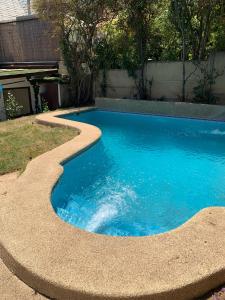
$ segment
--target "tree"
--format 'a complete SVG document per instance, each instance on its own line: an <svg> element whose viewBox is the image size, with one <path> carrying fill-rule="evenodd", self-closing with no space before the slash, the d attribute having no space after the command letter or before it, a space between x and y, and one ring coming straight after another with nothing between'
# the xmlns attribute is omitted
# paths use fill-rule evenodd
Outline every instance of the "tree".
<svg viewBox="0 0 225 300"><path fill-rule="evenodd" d="M156 15L158 1L154 0L153 1L143 0L120 0L120 9L114 19L109 22L102 28L101 37L98 49L99 57L104 70L106 67L127 69L129 76L134 77L137 86L138 94L137 96L142 99L146 99L148 97L147 92L147 82L145 76L145 68L149 58L160 58L160 50L159 43L160 38L155 30L153 25ZM102 60L106 55L108 58L107 64Z"/></svg>
<svg viewBox="0 0 225 300"><path fill-rule="evenodd" d="M93 87L94 79L98 71L98 63L96 63L96 46L98 39L97 37L99 28L106 22L114 16L114 11L117 7L114 0L66 0L34 0L34 7L40 17L42 17L50 22L55 32L60 37L60 46L64 61L71 79L71 85L73 92L73 97L76 105L89 101L93 101Z"/></svg>
<svg viewBox="0 0 225 300"><path fill-rule="evenodd" d="M223 0L198 0L193 2L192 0L171 0L170 5L170 20L174 25L179 35L181 42L181 59L183 64L182 77L182 100L185 101L186 97L186 85L188 80L192 75L193 73L186 75L186 61L190 59L195 61L196 69L202 60L206 59L212 49L212 36L215 31L214 25L218 23L222 17L223 13Z"/></svg>
<svg viewBox="0 0 225 300"><path fill-rule="evenodd" d="M106 70L112 68L125 68L135 79L139 98L144 99L148 98L148 82L145 75L146 64L149 59L160 60L181 60L183 64L182 73L183 82L182 87L182 100L186 100L186 85L192 74L186 74L186 61L198 62L207 58L209 54L217 49L224 50L225 46L224 15L224 0L146 0L34 0L35 7L40 16L46 19L51 23L54 30L60 37L60 48L71 79L71 86L76 104L82 103L93 100L93 82L99 70L104 69L104 81L106 81ZM105 94L105 82L102 86Z"/></svg>
<svg viewBox="0 0 225 300"><path fill-rule="evenodd" d="M186 101L186 85L187 81L186 72L186 63L188 51L187 52L188 44L188 36L190 29L190 20L188 12L187 1L189 0L171 0L171 8L170 6L171 12L170 17L172 22L173 22L180 36L181 41L182 45L182 53L181 57L182 63L182 101Z"/></svg>
<svg viewBox="0 0 225 300"><path fill-rule="evenodd" d="M121 21L122 27L123 25L128 36L130 36L133 43L136 56L135 64L132 65L133 73L138 80L137 85L140 99L147 99L147 91L145 75L145 67L149 57L148 47L151 40L151 25L153 22L157 9L156 0L151 1L145 0L123 0L123 17Z"/></svg>
<svg viewBox="0 0 225 300"><path fill-rule="evenodd" d="M208 55L211 51L213 47L212 36L216 31L215 25L219 24L223 15L224 0L199 0L194 4L191 10L191 6L189 3L189 10L187 6L187 11L190 11L189 15L190 23L190 42L192 53L192 60L203 60L208 57Z"/></svg>

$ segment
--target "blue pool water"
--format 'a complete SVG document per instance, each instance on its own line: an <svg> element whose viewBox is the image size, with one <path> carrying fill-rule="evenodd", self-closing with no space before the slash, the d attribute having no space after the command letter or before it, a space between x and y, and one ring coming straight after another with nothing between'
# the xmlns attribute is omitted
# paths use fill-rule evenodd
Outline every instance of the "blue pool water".
<svg viewBox="0 0 225 300"><path fill-rule="evenodd" d="M116 236L146 236L165 232L175 228L184 223L203 208L213 206L225 206L225 123L187 119L112 112L95 110L79 114L71 114L62 117L95 125L102 130L103 135L100 141L90 148L64 165L64 173L53 191L52 198L52 204L57 214L65 221L75 226L91 232Z"/></svg>

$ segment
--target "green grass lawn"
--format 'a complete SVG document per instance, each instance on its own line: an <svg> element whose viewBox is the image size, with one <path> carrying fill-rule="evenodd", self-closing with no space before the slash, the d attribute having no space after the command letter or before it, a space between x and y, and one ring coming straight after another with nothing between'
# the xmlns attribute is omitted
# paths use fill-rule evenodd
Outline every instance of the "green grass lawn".
<svg viewBox="0 0 225 300"><path fill-rule="evenodd" d="M78 131L73 129L63 128L58 127L54 128L37 124L34 116L29 116L10 121L0 122L0 175L16 171L22 172L26 167L29 161L38 156L66 142L71 139L76 135L78 135Z"/></svg>

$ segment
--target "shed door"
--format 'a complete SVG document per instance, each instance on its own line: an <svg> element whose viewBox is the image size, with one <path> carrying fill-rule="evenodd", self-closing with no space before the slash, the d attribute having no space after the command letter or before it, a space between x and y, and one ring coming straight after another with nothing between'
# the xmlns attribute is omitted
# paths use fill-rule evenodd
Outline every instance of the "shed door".
<svg viewBox="0 0 225 300"><path fill-rule="evenodd" d="M8 92L12 93L15 97L16 100L19 105L23 107L19 115L27 115L32 113L31 109L31 105L30 90L29 88L16 88L14 89L5 89L4 92L4 99L7 99L8 95Z"/></svg>

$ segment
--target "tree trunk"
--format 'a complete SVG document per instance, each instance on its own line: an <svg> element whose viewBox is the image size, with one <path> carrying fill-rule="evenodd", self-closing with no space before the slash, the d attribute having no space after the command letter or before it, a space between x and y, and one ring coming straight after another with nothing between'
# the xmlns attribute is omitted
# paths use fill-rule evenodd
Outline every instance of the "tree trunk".
<svg viewBox="0 0 225 300"><path fill-rule="evenodd" d="M141 39L140 54L140 63L141 67L140 72L140 78L139 89L139 93L140 99L146 100L144 99L148 98L146 96L146 92L145 75L145 56L144 43L143 39Z"/></svg>
<svg viewBox="0 0 225 300"><path fill-rule="evenodd" d="M185 102L186 100L186 46L185 39L185 35L183 32L182 37L182 102Z"/></svg>

